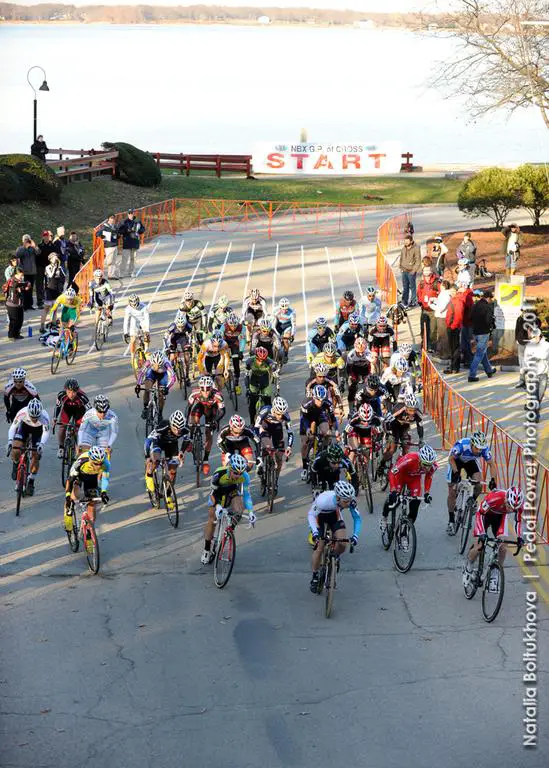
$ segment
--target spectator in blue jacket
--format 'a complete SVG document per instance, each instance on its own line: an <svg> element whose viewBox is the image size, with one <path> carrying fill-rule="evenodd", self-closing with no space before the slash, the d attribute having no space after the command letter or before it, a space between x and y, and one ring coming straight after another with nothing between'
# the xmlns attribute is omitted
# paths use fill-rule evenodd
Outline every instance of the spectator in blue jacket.
<svg viewBox="0 0 549 768"><path fill-rule="evenodd" d="M141 221L137 220L134 209L130 209L126 218L120 225L118 229L118 234L123 238L123 245L121 265L121 276L134 276L136 253L140 246L140 236L145 232L145 228Z"/></svg>

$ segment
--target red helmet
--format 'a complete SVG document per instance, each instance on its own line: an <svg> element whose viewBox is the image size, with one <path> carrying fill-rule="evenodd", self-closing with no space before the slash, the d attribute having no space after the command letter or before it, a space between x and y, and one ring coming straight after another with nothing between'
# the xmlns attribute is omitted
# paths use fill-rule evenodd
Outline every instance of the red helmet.
<svg viewBox="0 0 549 768"><path fill-rule="evenodd" d="M262 360L266 360L268 357L268 350L263 347L260 346L255 349L255 355L257 359Z"/></svg>

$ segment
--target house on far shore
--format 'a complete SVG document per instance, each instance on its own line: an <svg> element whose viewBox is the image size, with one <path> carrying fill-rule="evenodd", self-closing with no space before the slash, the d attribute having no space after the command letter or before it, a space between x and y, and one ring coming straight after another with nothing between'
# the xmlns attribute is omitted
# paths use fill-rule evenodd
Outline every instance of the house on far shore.
<svg viewBox="0 0 549 768"><path fill-rule="evenodd" d="M356 28L365 29L371 29L375 27L376 26L374 21L372 20L364 19L366 20L360 20L355 22L354 25Z"/></svg>
<svg viewBox="0 0 549 768"><path fill-rule="evenodd" d="M266 16L267 15L263 15L257 18L257 22L260 24L266 25L270 24L270 17Z"/></svg>

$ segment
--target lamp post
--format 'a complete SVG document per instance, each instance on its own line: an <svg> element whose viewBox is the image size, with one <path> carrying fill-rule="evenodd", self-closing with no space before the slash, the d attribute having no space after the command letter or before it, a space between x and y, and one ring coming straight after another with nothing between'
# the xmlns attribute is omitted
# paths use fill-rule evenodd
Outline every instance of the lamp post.
<svg viewBox="0 0 549 768"><path fill-rule="evenodd" d="M33 69L37 69L41 70L44 79L42 83L38 89L40 91L48 91L50 90L47 83L45 70L40 66L35 65L30 68L27 73L27 80L32 89L34 94L33 107L33 140L35 143L37 136L37 92L30 79L29 76Z"/></svg>

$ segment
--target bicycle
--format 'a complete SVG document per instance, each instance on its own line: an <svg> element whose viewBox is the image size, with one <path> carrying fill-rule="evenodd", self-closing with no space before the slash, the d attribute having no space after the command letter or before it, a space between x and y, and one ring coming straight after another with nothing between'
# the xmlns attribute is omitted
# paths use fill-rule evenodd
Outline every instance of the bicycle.
<svg viewBox="0 0 549 768"><path fill-rule="evenodd" d="M459 548L459 553L464 555L473 521L477 508L477 504L473 494L475 483L469 478L463 478L458 482L454 516L454 536L461 529Z"/></svg>
<svg viewBox="0 0 549 768"><path fill-rule="evenodd" d="M30 470L30 457L34 449L33 449L29 438L27 438L27 442L24 448L21 450L17 466L16 485L16 516L19 516L22 498L27 495L27 489ZM8 457L11 452L11 447L7 454Z"/></svg>
<svg viewBox="0 0 549 768"><path fill-rule="evenodd" d="M502 604L505 586L503 565L499 561L499 549L502 544L514 544L518 546L513 554L516 558L522 546L518 541L488 537L478 556L478 565L473 571L468 583L464 588L465 596L469 600L474 597L479 587L483 587L482 596L482 613L486 622L491 623L497 617ZM488 559L486 572L484 574L484 567L486 556L486 549L491 549L492 551ZM495 602L492 608L492 598ZM494 590L493 585L496 585Z"/></svg>
<svg viewBox="0 0 549 768"><path fill-rule="evenodd" d="M387 526L382 532L382 546L387 551L394 542L393 559L396 569L403 574L411 569L416 555L417 541L415 526L409 515L409 502L413 499L403 490L397 499L397 503L390 511L390 519L387 519ZM400 513L396 519L396 511L400 506Z"/></svg>
<svg viewBox="0 0 549 768"><path fill-rule="evenodd" d="M88 515L87 507L92 500L94 504L100 503L101 499L96 492L91 492L76 502L71 499L71 508L72 512L73 526L70 531L65 530L71 551L75 553L78 552L80 539L83 540L86 553L87 564L89 569L94 575L98 573L100 566L100 556L99 545L94 523ZM81 519L81 523L79 528L78 521L78 512L80 513Z"/></svg>
<svg viewBox="0 0 549 768"><path fill-rule="evenodd" d="M135 341L134 350L131 356L131 363L135 378L137 379L140 371L146 361L145 341L143 329L139 328Z"/></svg>
<svg viewBox="0 0 549 768"><path fill-rule="evenodd" d="M373 479L374 481L378 481L382 492L386 491L389 484L389 474L393 464L394 454L382 465L379 456L379 452L383 456L387 448L387 443L393 439L389 432L384 434L383 446L378 453L378 461ZM398 442L398 448L400 448L400 457L405 455L413 444L409 434L402 436Z"/></svg>
<svg viewBox="0 0 549 768"><path fill-rule="evenodd" d="M177 349L172 356L172 362L175 374L181 390L183 390L184 398L188 399L188 389L187 382L190 378L189 374L188 365L184 350Z"/></svg>
<svg viewBox="0 0 549 768"><path fill-rule="evenodd" d="M160 399L160 386L158 381L155 381L153 386L150 391L150 395L146 413L145 424L145 438L158 426L161 418ZM136 393L138 399L140 394L141 389L140 387Z"/></svg>
<svg viewBox="0 0 549 768"><path fill-rule="evenodd" d="M261 478L261 496L267 498L268 513L272 513L275 501L278 491L278 483L279 473L277 463L275 457L276 452L274 449L264 448L262 454L263 472Z"/></svg>
<svg viewBox="0 0 549 768"><path fill-rule="evenodd" d="M100 308L96 318L95 327L94 341L96 349L99 351L101 350L108 337L112 320L107 315L106 308L103 304Z"/></svg>
<svg viewBox="0 0 549 768"><path fill-rule="evenodd" d="M177 528L179 524L179 508L175 485L170 479L168 471L168 462L164 456L159 463L155 465L153 472L154 491L147 491L153 507L159 509L163 500L164 505L169 521L173 528Z"/></svg>
<svg viewBox="0 0 549 768"><path fill-rule="evenodd" d="M201 424L194 424L190 426L192 445L192 454L196 472L196 488L200 487L200 481L202 466L204 459L204 436L203 432L204 426Z"/></svg>
<svg viewBox="0 0 549 768"><path fill-rule="evenodd" d="M238 396L236 391L235 378L232 368L229 371L228 377L225 384L230 400L233 405L235 412L239 411L238 410Z"/></svg>
<svg viewBox="0 0 549 768"><path fill-rule="evenodd" d="M216 527L212 544L212 551L214 555L214 583L220 589L227 585L234 566L236 551L235 527L238 522L230 511L218 504L215 511L217 520ZM243 513L242 517L246 518L249 522L248 528L254 528L256 519L254 513Z"/></svg>
<svg viewBox="0 0 549 768"><path fill-rule="evenodd" d="M323 543L323 547L319 572L319 581L317 591L319 595L326 589L325 602L325 617L330 618L333 608L334 592L336 588L336 575L339 570L339 556L335 554L335 547L336 543L347 543L351 540L347 538L341 539L334 539L329 530L322 539ZM355 549L351 542L350 553Z"/></svg>
<svg viewBox="0 0 549 768"><path fill-rule="evenodd" d="M370 514L373 514L373 498L369 466L372 459L372 447L359 445L354 451L356 456L355 465L359 484L364 490L366 498L366 503Z"/></svg>
<svg viewBox="0 0 549 768"><path fill-rule="evenodd" d="M60 334L55 346L52 350L51 365L51 374L55 374L59 366L61 359L65 359L68 365L73 364L78 348L78 335L75 327L71 329L66 326Z"/></svg>
<svg viewBox="0 0 549 768"><path fill-rule="evenodd" d="M66 427L66 431L63 446L63 454L61 466L61 478L63 488L65 487L71 467L75 460L77 455L77 427L73 415ZM52 431L53 435L55 432L56 424L55 423Z"/></svg>

